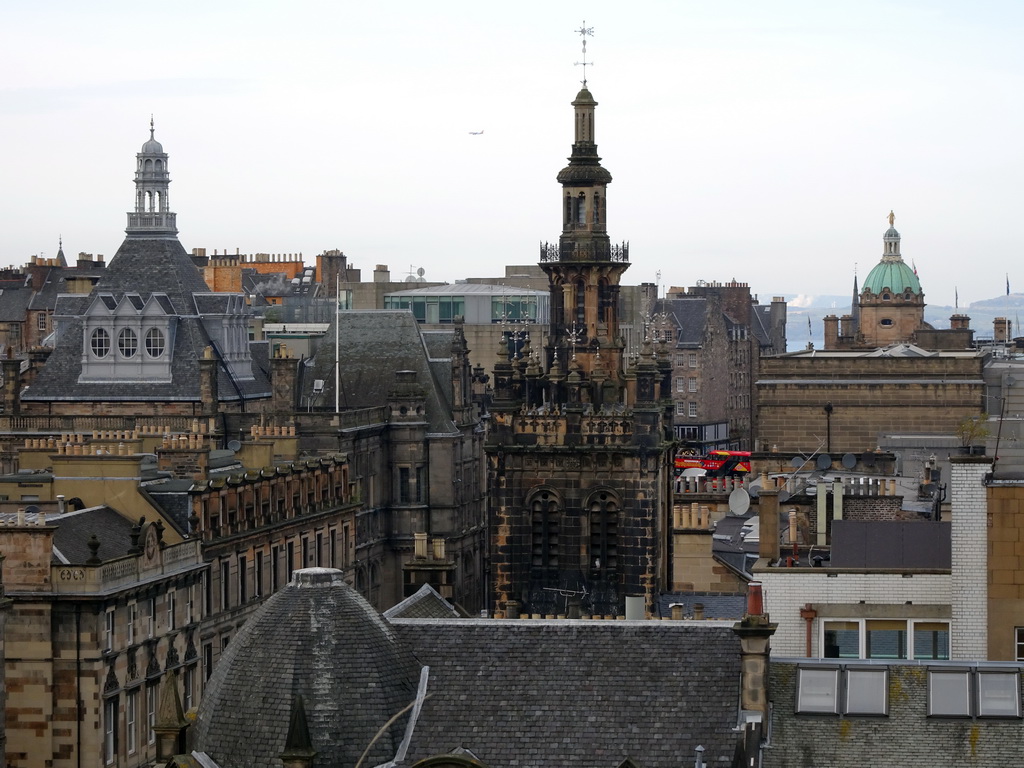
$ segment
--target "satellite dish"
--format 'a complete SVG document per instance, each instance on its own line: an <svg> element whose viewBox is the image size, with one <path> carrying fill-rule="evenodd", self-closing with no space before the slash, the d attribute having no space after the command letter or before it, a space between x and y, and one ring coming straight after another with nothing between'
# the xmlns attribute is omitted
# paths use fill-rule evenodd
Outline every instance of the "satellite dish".
<svg viewBox="0 0 1024 768"><path fill-rule="evenodd" d="M842 458L842 466L846 469L851 470L855 467L857 462L857 458L855 454L851 453L845 453Z"/></svg>
<svg viewBox="0 0 1024 768"><path fill-rule="evenodd" d="M924 495L929 496L934 495L937 489L936 484L929 483L922 486L921 490Z"/></svg>
<svg viewBox="0 0 1024 768"><path fill-rule="evenodd" d="M866 467L870 467L875 466L876 458L873 452L866 452L861 455L861 461Z"/></svg>
<svg viewBox="0 0 1024 768"><path fill-rule="evenodd" d="M802 456L796 456L791 459L789 463L792 467L796 468L800 468L804 464L805 460Z"/></svg>
<svg viewBox="0 0 1024 768"><path fill-rule="evenodd" d="M230 440L227 446L230 451L236 452L241 449L241 443L237 440Z"/></svg>
<svg viewBox="0 0 1024 768"><path fill-rule="evenodd" d="M730 493L728 502L730 513L737 516L745 514L748 510L750 506L750 496L748 492L742 488L736 488Z"/></svg>
<svg viewBox="0 0 1024 768"><path fill-rule="evenodd" d="M40 508L36 505L30 505L24 508L25 513L30 514L37 514L40 512Z"/></svg>
<svg viewBox="0 0 1024 768"><path fill-rule="evenodd" d="M405 278L405 283L410 283L417 282L415 277L412 275L410 275Z"/></svg>
<svg viewBox="0 0 1024 768"><path fill-rule="evenodd" d="M788 490L780 490L778 498L778 503L784 503L790 499L792 495Z"/></svg>
<svg viewBox="0 0 1024 768"><path fill-rule="evenodd" d="M760 483L759 482L751 484L747 487L748 496L751 498L758 498L760 490Z"/></svg>
<svg viewBox="0 0 1024 768"><path fill-rule="evenodd" d="M819 470L824 470L829 469L832 465L832 459L830 455L823 453L824 454L819 454L816 460L816 468Z"/></svg>
<svg viewBox="0 0 1024 768"><path fill-rule="evenodd" d="M423 277L425 273L425 268L421 267L417 269L417 275L422 278Z"/></svg>

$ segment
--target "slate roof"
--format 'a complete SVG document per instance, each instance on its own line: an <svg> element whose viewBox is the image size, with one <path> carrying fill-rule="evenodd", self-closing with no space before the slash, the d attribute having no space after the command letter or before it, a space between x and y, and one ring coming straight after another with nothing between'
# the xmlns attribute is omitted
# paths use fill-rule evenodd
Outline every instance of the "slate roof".
<svg viewBox="0 0 1024 768"><path fill-rule="evenodd" d="M429 618L459 618L463 616L429 584L424 584L418 591L384 612L383 616L388 619L399 618L416 618L420 619Z"/></svg>
<svg viewBox="0 0 1024 768"><path fill-rule="evenodd" d="M729 624L714 622L538 620L482 620L425 621L402 619L393 621L400 637L411 645L418 661L430 667L429 697L424 703L406 761L397 764L406 767L427 756L451 752L456 746L468 749L491 768L526 766L533 768L617 768L628 757L644 768L677 768L692 759L696 745L704 745L707 765L729 764L734 754L739 696L739 643Z"/></svg>
<svg viewBox="0 0 1024 768"><path fill-rule="evenodd" d="M130 534L133 522L108 506L98 506L79 510L45 515L45 525L55 526L52 563L82 565L92 555L86 543L94 533L101 544L96 554L103 561L119 558L127 554L130 546ZM6 513L0 516L0 522L15 523L18 513ZM29 524L40 521L38 515L30 512L25 517Z"/></svg>
<svg viewBox="0 0 1024 768"><path fill-rule="evenodd" d="M677 348L699 347L703 344L706 322L707 300L704 296L681 299L673 299L668 301L669 309L677 329Z"/></svg>
<svg viewBox="0 0 1024 768"><path fill-rule="evenodd" d="M58 296L67 292L67 281L72 278L89 277L100 278L104 273L105 267L94 267L85 268L71 267L54 267L48 270L45 280L39 290L33 295L29 309L34 310L44 310L53 311L57 304Z"/></svg>
<svg viewBox="0 0 1024 768"><path fill-rule="evenodd" d="M727 622L445 619L382 619L335 569L299 570L289 585L268 599L233 639L215 669L202 700L194 728L194 748L223 768L276 766L284 743L294 696L303 696L317 768L350 768L382 724L425 692L406 753L399 746L408 731L403 718L389 729L364 764L376 766L391 760L405 768L428 756L467 750L491 768L618 768L628 757L644 768L679 768L701 743L708 766L730 764L735 750L739 695L740 643ZM427 666L425 691L421 666Z"/></svg>
<svg viewBox="0 0 1024 768"><path fill-rule="evenodd" d="M735 594L700 592L672 592L663 594L659 597L658 606L659 615L664 618L670 618L672 614L672 605L682 605L684 618L693 619L696 604L703 604L705 620L724 619L742 620L746 610L746 594Z"/></svg>
<svg viewBox="0 0 1024 768"><path fill-rule="evenodd" d="M338 313L313 357L302 367L300 389L303 402L312 395L313 382L318 379L326 382L318 402L334 404L335 336L334 322L339 323L342 389L341 406L349 408L368 408L387 404L389 391L394 385L396 371L415 370L418 383L425 388L428 432L450 434L458 430L451 419L451 372L450 349L454 331L422 332L412 314L404 310L359 310Z"/></svg>
<svg viewBox="0 0 1024 768"><path fill-rule="evenodd" d="M0 292L0 322L24 322L32 295L31 289L23 287L4 287Z"/></svg>
<svg viewBox="0 0 1024 768"><path fill-rule="evenodd" d="M832 523L831 567L880 568L906 568L951 569L951 524L947 522L917 521L871 521L837 520Z"/></svg>
<svg viewBox="0 0 1024 768"><path fill-rule="evenodd" d="M208 754L223 768L279 768L294 696L303 695L311 740L317 753L315 768L352 768L381 726L416 697L420 671L409 650L389 624L353 589L346 584L340 571L316 568L297 571L290 584L270 597L231 640L207 685L194 726L194 750ZM404 733L404 721L400 720L373 747L364 765L373 767L393 758Z"/></svg>
<svg viewBox="0 0 1024 768"><path fill-rule="evenodd" d="M56 346L31 386L21 395L24 401L72 400L77 401L199 401L199 360L211 340L201 320L202 314L220 312L233 296L211 294L198 269L176 239L126 238L90 296L61 296L54 300L61 317ZM125 297L138 308L154 293L165 313L177 315L169 382L135 381L127 379L114 383L79 383L82 371L83 323L81 316L95 299L116 304ZM223 400L239 400L239 392L246 399L268 397L270 390L267 364L252 366L253 378L233 380L225 366L218 370L218 397Z"/></svg>

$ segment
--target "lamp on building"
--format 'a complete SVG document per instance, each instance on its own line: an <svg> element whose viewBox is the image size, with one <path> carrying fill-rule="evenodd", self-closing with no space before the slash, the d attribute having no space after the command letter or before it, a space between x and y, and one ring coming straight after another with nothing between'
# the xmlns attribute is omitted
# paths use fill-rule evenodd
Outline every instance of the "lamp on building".
<svg viewBox="0 0 1024 768"><path fill-rule="evenodd" d="M831 417L834 409L830 400L823 407L826 417L826 453L831 453Z"/></svg>

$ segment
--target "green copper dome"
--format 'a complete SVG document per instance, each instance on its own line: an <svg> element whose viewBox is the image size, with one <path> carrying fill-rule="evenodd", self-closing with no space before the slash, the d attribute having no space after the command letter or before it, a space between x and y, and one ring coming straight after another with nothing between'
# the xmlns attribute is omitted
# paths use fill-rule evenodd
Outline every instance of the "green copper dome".
<svg viewBox="0 0 1024 768"><path fill-rule="evenodd" d="M862 290L869 290L874 294L880 294L887 290L896 293L902 293L909 290L918 295L922 294L919 280L911 268L902 259L890 260L883 258L883 260L873 268L864 281Z"/></svg>
<svg viewBox="0 0 1024 768"><path fill-rule="evenodd" d="M883 255L880 262L871 270L864 282L862 290L878 295L888 291L898 295L909 291L918 296L922 294L920 283L914 270L903 261L900 252L900 235L894 226L895 215L891 210L888 217L889 228L883 235Z"/></svg>

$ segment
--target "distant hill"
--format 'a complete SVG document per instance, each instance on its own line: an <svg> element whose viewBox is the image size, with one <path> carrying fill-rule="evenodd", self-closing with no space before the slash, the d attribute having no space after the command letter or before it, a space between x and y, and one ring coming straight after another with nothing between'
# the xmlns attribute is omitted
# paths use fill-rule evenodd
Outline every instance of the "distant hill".
<svg viewBox="0 0 1024 768"><path fill-rule="evenodd" d="M815 349L822 349L824 344L823 318L831 313L841 316L850 312L851 296L823 295L818 296L775 294L785 296L788 304L787 323L787 351L806 349L808 342L813 342ZM993 320L998 317L1006 317L1012 322L1012 336L1024 336L1019 317L1024 315L1024 294L1012 293L1010 294L973 302L969 306L956 308L942 305L925 305L925 321L938 329L950 328L949 317L955 313L966 314L970 319L970 325L976 332L975 339L991 339L993 335Z"/></svg>

